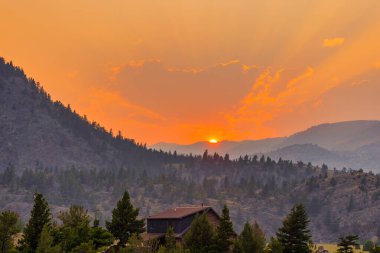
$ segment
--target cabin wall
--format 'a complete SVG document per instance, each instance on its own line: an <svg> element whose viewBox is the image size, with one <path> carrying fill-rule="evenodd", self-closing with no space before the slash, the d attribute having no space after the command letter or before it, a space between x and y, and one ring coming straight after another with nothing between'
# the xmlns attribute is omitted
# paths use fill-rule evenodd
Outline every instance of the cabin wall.
<svg viewBox="0 0 380 253"><path fill-rule="evenodd" d="M180 231L175 233L181 233L189 227L190 227L190 226L196 215L197 214L193 214L183 218L183 219L180 220Z"/></svg>
<svg viewBox="0 0 380 253"><path fill-rule="evenodd" d="M186 229L190 227L192 222L197 214L193 214L180 219L148 219L147 222L147 232L150 233L166 233L169 226L172 226L174 230L174 233L178 234L182 234ZM209 209L205 215L213 227L216 228L219 224L219 217L212 211L210 210Z"/></svg>
<svg viewBox="0 0 380 253"><path fill-rule="evenodd" d="M148 218L147 223L147 232L150 233L166 233L169 226L172 226L174 230L175 233L180 233L181 229L181 227L180 220L172 219L155 219L149 220Z"/></svg>

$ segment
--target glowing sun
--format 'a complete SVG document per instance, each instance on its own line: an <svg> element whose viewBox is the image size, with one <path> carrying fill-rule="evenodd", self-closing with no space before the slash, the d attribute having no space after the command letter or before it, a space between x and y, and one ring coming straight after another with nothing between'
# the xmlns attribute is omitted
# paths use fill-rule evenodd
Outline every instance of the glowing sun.
<svg viewBox="0 0 380 253"><path fill-rule="evenodd" d="M218 143L218 140L216 139L211 139L210 138L209 143L215 144Z"/></svg>

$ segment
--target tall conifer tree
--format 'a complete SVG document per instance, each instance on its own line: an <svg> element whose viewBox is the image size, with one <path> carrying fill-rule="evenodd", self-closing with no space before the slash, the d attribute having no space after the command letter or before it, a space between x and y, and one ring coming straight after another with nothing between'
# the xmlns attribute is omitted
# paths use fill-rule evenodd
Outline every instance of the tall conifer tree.
<svg viewBox="0 0 380 253"><path fill-rule="evenodd" d="M309 245L311 242L311 238L310 231L308 228L309 220L306 212L304 206L301 204L293 207L283 222L283 226L279 230L277 233L277 237L283 246L283 253L309 253Z"/></svg>
<svg viewBox="0 0 380 253"><path fill-rule="evenodd" d="M169 226L165 235L165 244L166 252L172 253L176 251L176 240L173 227L171 226Z"/></svg>
<svg viewBox="0 0 380 253"><path fill-rule="evenodd" d="M214 231L212 226L208 220L205 214L203 214L196 217L193 221L189 231L185 238L185 246L189 249L191 253L207 253L214 252L215 243L215 236Z"/></svg>
<svg viewBox="0 0 380 253"><path fill-rule="evenodd" d="M119 239L119 245L125 245L131 235L134 234L138 235L144 232L144 220L138 220L139 209L134 207L131 203L129 193L125 191L122 199L118 201L117 206L112 212L112 219L109 223L107 220L106 225L107 229L112 233L115 238Z"/></svg>
<svg viewBox="0 0 380 253"><path fill-rule="evenodd" d="M271 237L269 243L268 243L266 252L269 253L283 253L283 247L281 243L279 242L277 238Z"/></svg>
<svg viewBox="0 0 380 253"><path fill-rule="evenodd" d="M41 233L37 249L36 248L36 253L58 253L62 252L61 248L57 245L53 245L54 238L53 237L51 234L50 227L46 225L45 225Z"/></svg>
<svg viewBox="0 0 380 253"><path fill-rule="evenodd" d="M237 241L235 244L234 252L239 253L262 253L264 252L265 244L265 237L263 232L256 221L253 226L249 223L247 221L243 229L243 230L239 236Z"/></svg>
<svg viewBox="0 0 380 253"><path fill-rule="evenodd" d="M254 244L253 229L251 225L247 221L244 226L243 230L239 236L238 240L241 247L241 252L244 253L253 252L254 250Z"/></svg>
<svg viewBox="0 0 380 253"><path fill-rule="evenodd" d="M232 243L231 239L234 237L233 225L230 219L229 212L227 205L224 205L219 225L217 228L216 233L216 249L221 253L225 252L229 252Z"/></svg>
<svg viewBox="0 0 380 253"><path fill-rule="evenodd" d="M253 229L254 247L254 252L257 253L263 253L265 248L266 242L264 233L257 222L255 220L255 222L253 225Z"/></svg>
<svg viewBox="0 0 380 253"><path fill-rule="evenodd" d="M24 234L21 243L21 247L24 252L28 252L33 253L36 251L40 237L42 231L45 225L50 227L52 218L48 203L41 193L35 193L34 198L34 205L32 209L31 214L29 221L24 230Z"/></svg>
<svg viewBox="0 0 380 253"><path fill-rule="evenodd" d="M338 248L337 252L340 253L353 253L356 246L360 246L359 245L357 242L359 239L360 238L356 235L349 235L345 237L340 237L339 240L340 242L337 244Z"/></svg>

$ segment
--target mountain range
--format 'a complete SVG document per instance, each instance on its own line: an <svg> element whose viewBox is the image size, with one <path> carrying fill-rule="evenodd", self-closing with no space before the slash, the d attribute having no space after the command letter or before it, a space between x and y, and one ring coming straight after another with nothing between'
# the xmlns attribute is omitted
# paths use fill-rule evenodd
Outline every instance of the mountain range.
<svg viewBox="0 0 380 253"><path fill-rule="evenodd" d="M324 242L336 241L340 233L347 232L358 234L363 238L368 239L375 235L380 236L380 175L353 170L335 171L301 162L297 163L284 160L277 161L277 157L328 164L331 169L335 161L350 164L365 163L374 169L379 162L379 121L355 121L320 125L288 137L252 141L232 142L227 141L216 144L202 142L187 146L164 144L148 147L104 128L98 123L89 121L86 116L81 116L72 108L52 99L39 83L27 77L22 69L0 59L0 210L13 210L18 212L25 222L28 218L33 200L33 196L36 191L42 192L48 200L54 216L72 204L82 205L93 215L101 215L102 225L110 216L113 208L125 189L130 192L132 201L140 210L140 218L171 207L204 203L212 206L219 210L225 202L229 206L236 231L241 231L245 221L258 221L268 237L274 234L286 214L295 203L303 203L310 214L313 239ZM214 155L212 152L227 153L236 158L242 155L241 159L233 160L223 155ZM165 152L159 149L174 150L187 155ZM209 150L208 155L203 155L205 148ZM253 154L267 155L257 157ZM200 154L196 156L187 153Z"/></svg>
<svg viewBox="0 0 380 253"><path fill-rule="evenodd" d="M232 159L247 155L252 156L256 154L296 161L310 162L317 165L327 164L331 168L340 169L344 168L362 169L369 171L380 172L380 121L359 120L318 125L286 137L257 140L231 141L224 141L214 144L207 142L199 142L189 145L181 145L173 143L159 143L150 147L152 150L145 150L143 146L138 144L133 140L124 138L121 134L117 134L115 139L112 133L95 122L89 122L86 117L80 115L70 108L57 101L53 102L48 94L32 79L26 77L22 70L0 59L0 92L5 95L0 97L0 164L0 170L9 164L19 167L29 167L36 164L52 167L68 167L72 166L87 167L118 167L126 165L143 153L157 157L158 152L154 150L170 151L185 154L202 155L206 149L210 153L229 154ZM128 153L121 152L120 148Z"/></svg>
<svg viewBox="0 0 380 253"><path fill-rule="evenodd" d="M188 145L181 145L173 143L160 143L150 146L153 148L159 150L181 153L182 154L189 153L200 155L206 150L210 153L228 154L233 158L237 158L240 156L264 155L276 159L282 158L287 160L309 162L318 165L326 164L331 168L335 168L340 169L344 168L363 169L369 171L380 172L380 121L360 120L355 121L351 121L332 123L328 123L315 126L287 137L274 138L258 140L246 140L238 142L228 141L222 141L218 143L200 142Z"/></svg>

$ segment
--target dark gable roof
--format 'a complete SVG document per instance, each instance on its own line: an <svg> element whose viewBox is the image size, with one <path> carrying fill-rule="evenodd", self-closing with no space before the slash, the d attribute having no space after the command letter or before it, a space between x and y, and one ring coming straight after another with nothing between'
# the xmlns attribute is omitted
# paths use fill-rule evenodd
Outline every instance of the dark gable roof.
<svg viewBox="0 0 380 253"><path fill-rule="evenodd" d="M147 219L180 219L190 215L202 212L206 212L210 210L218 217L220 216L209 206L190 206L188 207L176 207L148 217Z"/></svg>

